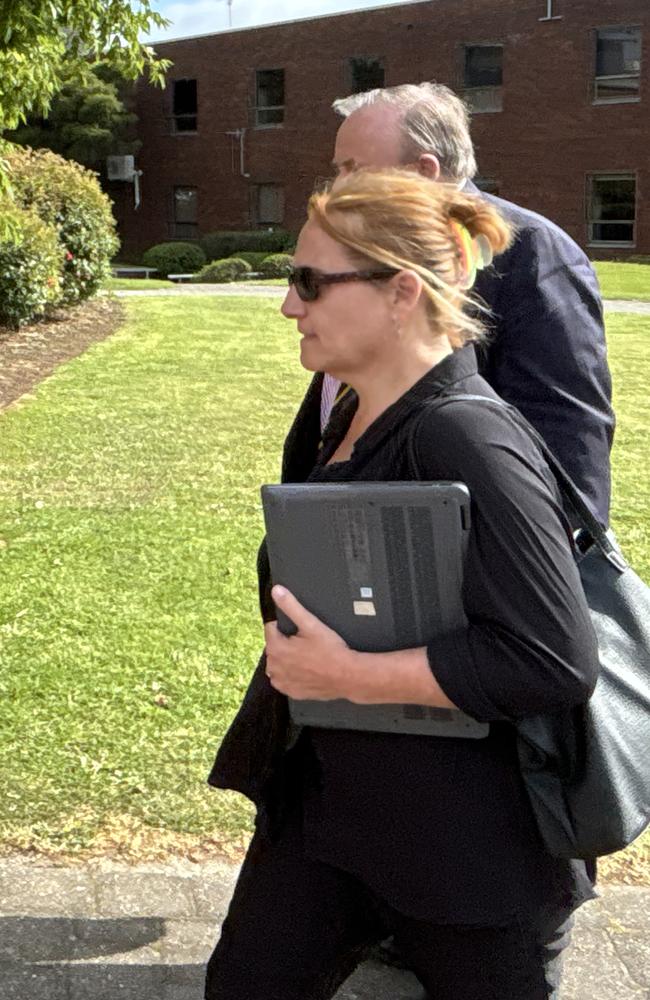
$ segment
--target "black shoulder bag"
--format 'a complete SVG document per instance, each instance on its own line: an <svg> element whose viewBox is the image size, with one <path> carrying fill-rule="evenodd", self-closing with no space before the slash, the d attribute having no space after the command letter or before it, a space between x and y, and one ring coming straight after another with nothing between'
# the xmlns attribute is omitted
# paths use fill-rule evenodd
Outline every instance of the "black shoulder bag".
<svg viewBox="0 0 650 1000"><path fill-rule="evenodd" d="M628 565L612 537L594 517L571 480L539 434L514 407L502 401L475 395L448 395L426 405L431 410L461 400L507 410L518 425L526 431L539 448L556 479L568 515L576 528L574 553L598 642L601 672L590 701L565 713L540 715L516 721L519 764L541 836L552 856L589 859L621 850L637 838L650 822L650 590Z"/></svg>

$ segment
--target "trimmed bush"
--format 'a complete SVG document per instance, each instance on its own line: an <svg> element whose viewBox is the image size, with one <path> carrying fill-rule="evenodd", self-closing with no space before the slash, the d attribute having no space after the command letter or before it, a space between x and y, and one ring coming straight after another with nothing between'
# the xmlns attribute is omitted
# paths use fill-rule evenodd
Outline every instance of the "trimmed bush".
<svg viewBox="0 0 650 1000"><path fill-rule="evenodd" d="M158 244L148 249L143 255L143 263L146 267L155 268L158 272L157 278L167 278L170 273L193 273L199 270L206 262L206 257L201 247L196 244L175 241Z"/></svg>
<svg viewBox="0 0 650 1000"><path fill-rule="evenodd" d="M238 257L233 257L225 259L213 261L205 266L198 273L193 276L192 281L198 283L223 283L240 280L250 273L252 269L248 262Z"/></svg>
<svg viewBox="0 0 650 1000"><path fill-rule="evenodd" d="M64 260L60 299L62 304L69 304L87 299L94 294L110 274L110 262L119 247L110 201L101 189L95 173L48 150L36 150L15 146L8 156L12 187L16 204L34 212L57 232Z"/></svg>
<svg viewBox="0 0 650 1000"><path fill-rule="evenodd" d="M200 244L204 251L208 260L214 260L227 258L242 251L263 252L267 255L273 253L291 250L295 247L295 236L283 230L250 230L248 231L220 231L206 234L200 239Z"/></svg>
<svg viewBox="0 0 650 1000"><path fill-rule="evenodd" d="M259 271L262 262L268 255L266 251L238 251L232 256L246 261L251 267L253 271Z"/></svg>
<svg viewBox="0 0 650 1000"><path fill-rule="evenodd" d="M44 313L49 306L54 305L61 299L62 276L64 257L55 228L42 221L33 211L12 207L3 214L10 223L14 240L0 243L0 323L15 328Z"/></svg>
<svg viewBox="0 0 650 1000"><path fill-rule="evenodd" d="M288 269L291 265L293 259L291 255L284 253L278 253L266 257L260 266L259 270L264 278L281 278L286 277Z"/></svg>

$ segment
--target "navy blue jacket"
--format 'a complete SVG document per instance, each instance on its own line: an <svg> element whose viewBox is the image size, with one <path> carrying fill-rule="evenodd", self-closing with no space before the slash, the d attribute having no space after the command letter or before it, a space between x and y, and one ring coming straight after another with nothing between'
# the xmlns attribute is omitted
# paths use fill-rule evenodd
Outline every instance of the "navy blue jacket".
<svg viewBox="0 0 650 1000"><path fill-rule="evenodd" d="M490 309L493 317L487 321L491 337L478 351L479 371L500 396L517 407L542 435L602 524L608 524L610 493L610 452L615 425L611 402L611 380L608 368L601 301L597 278L586 255L564 231L541 216L493 196L484 195L516 229L513 245L477 276L474 292ZM315 463L320 433L320 392L323 376L315 375L284 445L283 481L304 481ZM464 190L480 194L471 182Z"/></svg>

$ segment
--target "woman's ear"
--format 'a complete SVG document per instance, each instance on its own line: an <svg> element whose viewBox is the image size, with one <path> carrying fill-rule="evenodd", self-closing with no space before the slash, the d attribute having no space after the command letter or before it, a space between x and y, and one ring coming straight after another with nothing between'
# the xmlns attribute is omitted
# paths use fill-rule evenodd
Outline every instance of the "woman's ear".
<svg viewBox="0 0 650 1000"><path fill-rule="evenodd" d="M390 281L391 291L391 303L395 308L399 308L405 315L417 309L421 296L423 287L422 278L415 272L411 270L402 270Z"/></svg>

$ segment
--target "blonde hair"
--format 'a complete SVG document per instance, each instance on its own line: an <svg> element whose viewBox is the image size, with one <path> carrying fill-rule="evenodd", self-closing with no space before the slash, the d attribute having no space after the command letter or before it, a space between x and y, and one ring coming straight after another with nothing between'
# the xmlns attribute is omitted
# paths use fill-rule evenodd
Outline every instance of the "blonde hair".
<svg viewBox="0 0 650 1000"><path fill-rule="evenodd" d="M447 335L453 348L482 337L482 324L465 310L467 306L487 312L486 308L467 296L461 287L466 276L462 264L462 251L451 223L455 221L466 228L472 238L484 237L496 255L510 244L510 228L496 210L479 197L462 193L454 186L433 181L413 171L364 168L338 180L332 188L313 194L308 205L309 218L331 237L346 248L352 261L364 269L378 264L398 270L412 270L422 278L430 322L438 333Z"/></svg>

